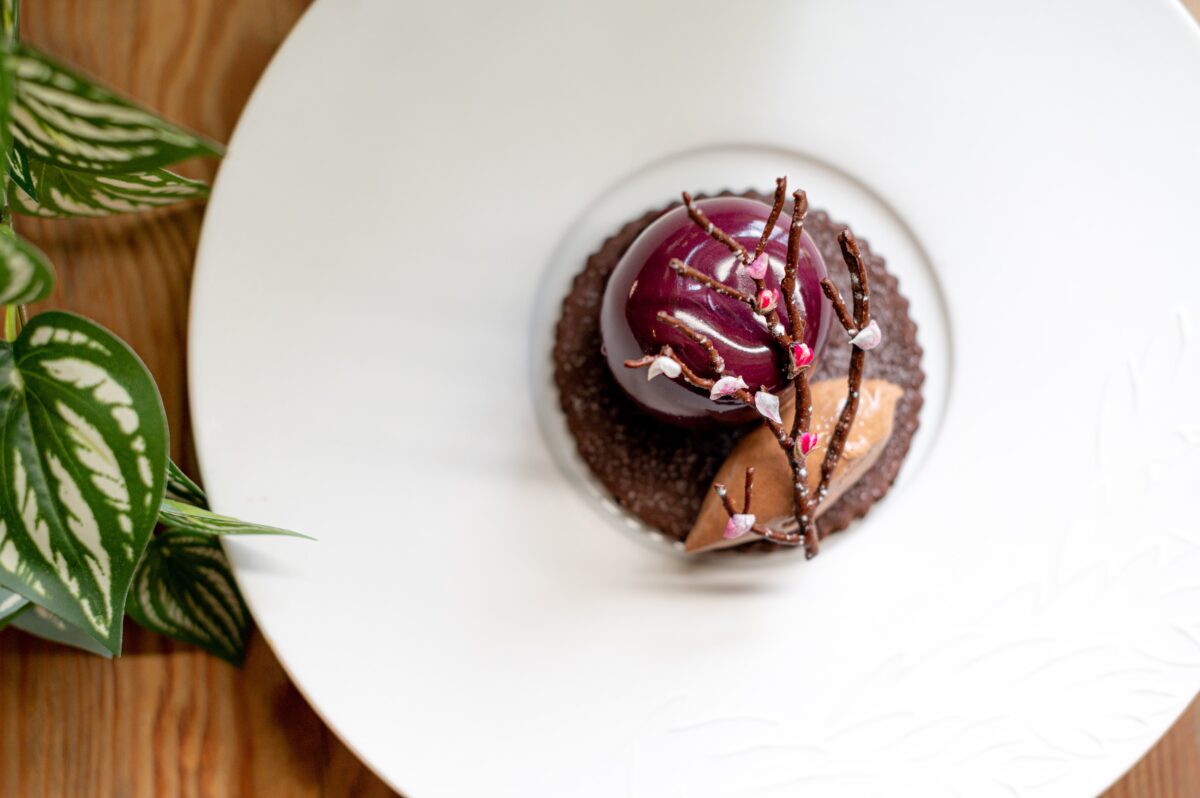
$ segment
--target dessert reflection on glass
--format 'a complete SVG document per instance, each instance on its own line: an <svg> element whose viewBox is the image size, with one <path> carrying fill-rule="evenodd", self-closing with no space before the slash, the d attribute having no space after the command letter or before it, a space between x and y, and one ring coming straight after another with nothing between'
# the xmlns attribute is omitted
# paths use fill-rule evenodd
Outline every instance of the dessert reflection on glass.
<svg viewBox="0 0 1200 798"><path fill-rule="evenodd" d="M770 198L755 193L694 199L684 192L683 204L631 221L591 256L566 299L556 331L555 372L562 408L581 457L619 505L691 553L713 550L762 551L801 546L809 558L817 554L821 539L861 516L890 488L916 429L921 397L920 350L906 302L880 258L822 212L810 213L804 192L789 193L782 177Z"/></svg>

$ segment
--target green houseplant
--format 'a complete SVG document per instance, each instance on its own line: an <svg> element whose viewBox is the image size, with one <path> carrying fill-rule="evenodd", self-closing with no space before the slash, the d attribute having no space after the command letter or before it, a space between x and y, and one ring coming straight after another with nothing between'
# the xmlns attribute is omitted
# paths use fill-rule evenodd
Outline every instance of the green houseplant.
<svg viewBox="0 0 1200 798"><path fill-rule="evenodd" d="M236 664L242 661L249 617L218 539L225 534L294 534L211 513L203 491L169 460L169 433L160 394L148 370L126 343L86 318L56 310L29 316L25 306L51 294L56 276L46 256L14 231L14 216L75 217L127 213L205 197L208 187L164 168L185 158L219 156L221 147L175 126L18 40L19 0L0 0L0 148L6 156L0 203L0 302L4 307L4 333L0 351L0 628L8 624L38 635L105 654L119 654L125 614L144 627L199 646Z"/></svg>

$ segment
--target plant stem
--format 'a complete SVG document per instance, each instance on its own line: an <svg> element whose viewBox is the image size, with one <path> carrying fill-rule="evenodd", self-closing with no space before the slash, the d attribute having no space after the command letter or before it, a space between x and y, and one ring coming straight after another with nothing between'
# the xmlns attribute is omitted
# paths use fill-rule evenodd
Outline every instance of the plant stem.
<svg viewBox="0 0 1200 798"><path fill-rule="evenodd" d="M20 0L0 0L0 31L7 42L14 43L18 40L20 8Z"/></svg>
<svg viewBox="0 0 1200 798"><path fill-rule="evenodd" d="M18 40L19 32L20 0L0 0L0 52L5 54L12 50ZM11 213L8 203L8 195L9 177L6 168L0 178L0 226L11 229ZM1 115L7 125L8 119L8 113ZM7 142L9 147L13 146L6 135L3 140Z"/></svg>
<svg viewBox="0 0 1200 798"><path fill-rule="evenodd" d="M7 53L11 51L19 39L20 0L0 0L0 51ZM8 201L8 192L10 179L5 169L0 177L0 229L11 236L13 232L12 216ZM4 339L12 342L16 337L19 317L22 327L27 320L27 312L25 306L7 305L5 309ZM13 146L10 140L8 146ZM8 117L3 115L6 122Z"/></svg>

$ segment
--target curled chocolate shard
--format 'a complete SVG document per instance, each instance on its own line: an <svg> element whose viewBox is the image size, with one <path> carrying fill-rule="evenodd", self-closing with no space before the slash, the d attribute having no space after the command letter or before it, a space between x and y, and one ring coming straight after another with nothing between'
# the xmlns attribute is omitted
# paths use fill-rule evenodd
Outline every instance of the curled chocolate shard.
<svg viewBox="0 0 1200 798"><path fill-rule="evenodd" d="M742 476L749 467L755 469L754 502L755 515L762 524L783 529L795 526L791 469L769 430L760 428L745 436L730 453L713 480L714 484L728 485L728 493L732 503L741 507L743 500ZM858 411L848 433L840 460L830 479L827 497L817 511L818 516L864 476L879 459L893 432L896 406L904 391L902 387L886 380L868 379L861 384ZM838 421L847 391L846 380L828 379L811 383L813 413L810 431L817 439L805 458L812 464L806 474L809 491L816 490L821 479L820 464ZM762 538L752 533L733 539L724 536L728 516L716 494L710 491L685 542L686 551L693 553L749 543ZM785 401L781 409L785 426L790 424L795 412L794 401Z"/></svg>

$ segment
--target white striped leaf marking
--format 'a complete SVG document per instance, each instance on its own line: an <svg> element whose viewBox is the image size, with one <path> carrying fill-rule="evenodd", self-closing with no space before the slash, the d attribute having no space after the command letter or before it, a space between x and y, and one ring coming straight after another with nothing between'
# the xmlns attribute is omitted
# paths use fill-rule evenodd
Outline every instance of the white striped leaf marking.
<svg viewBox="0 0 1200 798"><path fill-rule="evenodd" d="M45 609L31 603L26 611L21 613L12 619L12 627L57 644L69 646L110 658L113 654L81 628L67 622Z"/></svg>
<svg viewBox="0 0 1200 798"><path fill-rule="evenodd" d="M10 110L15 91L15 78L10 57L12 43L7 36L0 36L4 41L0 42L0 146L3 152L11 153ZM4 11L0 9L0 16Z"/></svg>
<svg viewBox="0 0 1200 798"><path fill-rule="evenodd" d="M21 593L68 623L85 630L111 652L119 653L124 605L134 570L152 531L165 485L168 433L162 403L149 372L129 348L105 329L73 314L54 311L35 316L13 343L0 344L0 586Z"/></svg>
<svg viewBox="0 0 1200 798"><path fill-rule="evenodd" d="M36 247L8 230L0 229L0 304L27 304L49 295L55 282L54 270L45 255Z"/></svg>
<svg viewBox="0 0 1200 798"><path fill-rule="evenodd" d="M190 478L172 461L168 461L166 494L169 498L207 509L209 507L204 490Z"/></svg>
<svg viewBox="0 0 1200 798"><path fill-rule="evenodd" d="M145 628L195 645L236 665L243 662L248 623L248 613L218 539L208 535L165 530L151 540L135 576L127 609L129 616Z"/></svg>
<svg viewBox="0 0 1200 798"><path fill-rule="evenodd" d="M97 217L140 211L205 197L208 193L208 186L202 182L188 179L163 169L125 174L96 174L68 171L38 160L28 163L25 176L19 179L10 162L9 203L15 211L28 215L46 217ZM14 147L13 152L19 152L22 148Z"/></svg>
<svg viewBox="0 0 1200 798"><path fill-rule="evenodd" d="M159 513L159 523L165 527L172 529L206 535L279 535L305 538L309 536L281 528L257 524L218 514L202 508L165 498L162 503Z"/></svg>
<svg viewBox="0 0 1200 798"><path fill-rule="evenodd" d="M21 595L0 587L0 629L7 625L16 615L26 609L29 605L28 599Z"/></svg>
<svg viewBox="0 0 1200 798"><path fill-rule="evenodd" d="M23 148L13 144L7 151L7 173L11 180L28 196L36 197L36 190L30 170L30 162ZM12 192L10 187L10 204Z"/></svg>
<svg viewBox="0 0 1200 798"><path fill-rule="evenodd" d="M27 45L18 45L7 59L14 83L9 123L13 140L25 148L30 158L47 162L65 169L102 174L140 172L158 168L189 157L221 154L218 146L167 122L148 110L143 109Z"/></svg>

